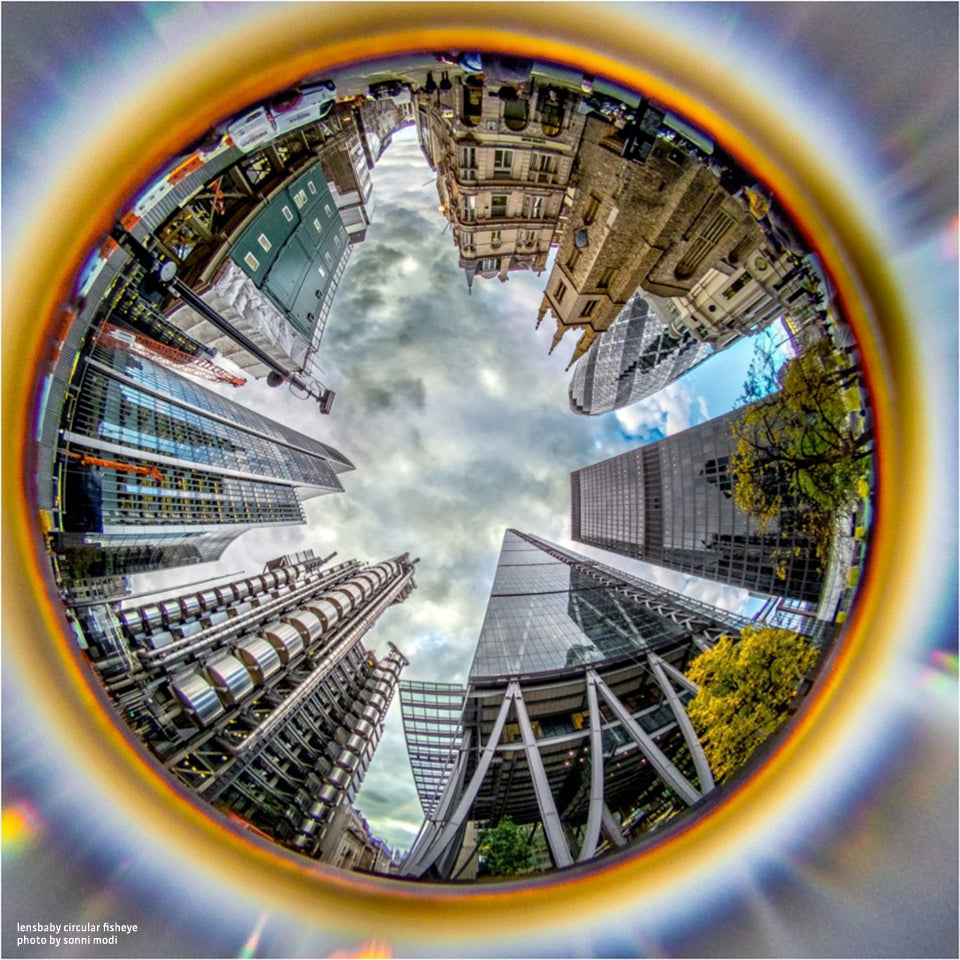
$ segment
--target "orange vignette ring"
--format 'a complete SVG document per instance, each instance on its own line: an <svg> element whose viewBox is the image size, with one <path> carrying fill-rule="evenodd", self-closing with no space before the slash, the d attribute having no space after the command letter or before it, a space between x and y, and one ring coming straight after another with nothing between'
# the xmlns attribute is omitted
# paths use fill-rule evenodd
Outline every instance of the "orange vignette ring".
<svg viewBox="0 0 960 960"><path fill-rule="evenodd" d="M104 790L180 854L201 860L264 900L362 930L374 923L403 935L503 936L582 920L588 902L624 907L626 900L668 890L709 858L729 852L752 822L763 820L811 773L836 726L865 696L898 642L896 610L906 606L908 584L892 577L894 547L904 570L920 549L920 525L902 521L924 504L922 431L910 428L922 419L906 327L878 256L820 165L751 92L740 88L735 78L704 80L703 64L662 33L601 7L585 19L576 5L390 4L325 4L309 11L299 4L267 8L258 21L167 67L149 112L131 101L110 122L125 134L105 157L92 151L51 186L24 244L5 262L4 507L4 614L8 655L47 709L73 754L96 759ZM524 886L508 884L496 888L424 887L335 873L256 846L199 811L168 782L113 723L72 647L46 568L32 484L32 408L37 385L29 375L17 375L24 358L32 358L31 371L45 368L73 275L134 189L160 162L222 117L312 71L409 50L486 49L563 61L642 91L668 104L716 137L775 191L806 232L832 275L840 300L859 341L876 417L879 489L871 565L841 653L792 734L749 784L673 838L614 865L595 864L574 885L566 873ZM54 204L65 194L74 198L70 210Z"/></svg>

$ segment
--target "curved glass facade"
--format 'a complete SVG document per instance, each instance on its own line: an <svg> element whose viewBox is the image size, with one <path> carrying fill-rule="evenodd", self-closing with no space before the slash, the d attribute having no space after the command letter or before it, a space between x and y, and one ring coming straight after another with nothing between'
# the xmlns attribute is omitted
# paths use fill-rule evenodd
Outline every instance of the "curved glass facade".
<svg viewBox="0 0 960 960"><path fill-rule="evenodd" d="M655 305L652 300L638 293L633 295L607 330L602 333L589 352L576 365L569 389L570 409L579 414L596 415L612 411L649 397L690 370L714 352L711 346L697 340L687 331L677 337L670 329L660 310L668 308Z"/></svg>
<svg viewBox="0 0 960 960"><path fill-rule="evenodd" d="M506 531L488 606L470 672L471 679L531 675L566 669L652 651L684 641L690 635L690 617L701 619L700 629L736 630L746 621L705 606L696 609L685 598L529 536L510 530Z"/></svg>

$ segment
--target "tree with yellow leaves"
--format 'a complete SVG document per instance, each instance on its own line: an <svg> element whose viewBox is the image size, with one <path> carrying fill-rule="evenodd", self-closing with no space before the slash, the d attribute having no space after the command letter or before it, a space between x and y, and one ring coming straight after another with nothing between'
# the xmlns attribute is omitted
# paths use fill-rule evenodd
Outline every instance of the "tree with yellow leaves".
<svg viewBox="0 0 960 960"><path fill-rule="evenodd" d="M756 749L779 727L786 717L788 704L805 673L815 665L819 653L800 635L786 630L761 626L749 626L742 629L738 640L726 635L690 664L685 675L698 686L698 693L686 706L716 780L725 780L744 765Z"/></svg>
<svg viewBox="0 0 960 960"><path fill-rule="evenodd" d="M790 529L804 534L823 563L827 558L837 513L856 496L858 482L866 471L872 451L872 433L859 431L851 420L846 394L859 377L858 369L838 353L828 341L822 339L807 352L779 366L774 351L759 346L750 367L740 400L745 406L731 428L738 446L729 463L736 505L760 521L761 532L775 522L783 533Z"/></svg>

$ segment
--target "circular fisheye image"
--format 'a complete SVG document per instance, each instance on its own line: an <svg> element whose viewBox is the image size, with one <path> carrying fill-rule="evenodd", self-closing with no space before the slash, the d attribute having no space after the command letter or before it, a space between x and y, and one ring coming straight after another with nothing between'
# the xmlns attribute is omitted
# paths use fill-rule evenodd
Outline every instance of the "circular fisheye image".
<svg viewBox="0 0 960 960"><path fill-rule="evenodd" d="M127 200L75 276L54 356L40 372L36 493L49 563L76 645L114 717L143 748L153 769L210 816L308 862L412 882L479 884L537 876L631 855L731 795L775 750L843 636L869 561L876 484L872 405L856 339L837 299L828 265L775 193L731 150L666 102L564 64L484 50L429 51L326 69L229 115L158 168Z"/></svg>

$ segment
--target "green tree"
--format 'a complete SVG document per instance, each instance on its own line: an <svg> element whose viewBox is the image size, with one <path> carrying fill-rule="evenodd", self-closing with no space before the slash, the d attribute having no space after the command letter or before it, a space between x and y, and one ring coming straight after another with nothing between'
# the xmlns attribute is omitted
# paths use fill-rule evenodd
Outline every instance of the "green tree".
<svg viewBox="0 0 960 960"><path fill-rule="evenodd" d="M501 877L508 877L529 869L532 864L533 848L528 831L507 817L499 821L496 825L483 829L479 835L478 842L480 866L478 872L482 875Z"/></svg>
<svg viewBox="0 0 960 960"><path fill-rule="evenodd" d="M858 480L864 475L872 452L872 432L860 432L850 420L847 393L858 381L860 371L823 339L802 355L779 366L775 351L767 344L756 349L739 402L746 406L731 428L738 446L728 469L734 480L733 495L739 507L757 518L762 532L775 520L783 533L791 529L808 537L822 563L828 555L836 514L856 496Z"/></svg>
<svg viewBox="0 0 960 960"><path fill-rule="evenodd" d="M685 707L696 730L715 777L719 781L725 780L746 763L756 748L776 730L786 717L788 704L804 674L816 664L818 653L801 635L785 630L761 626L748 626L741 630L739 641L725 635L709 650L700 655L689 666L685 675L699 687L698 693Z"/></svg>

